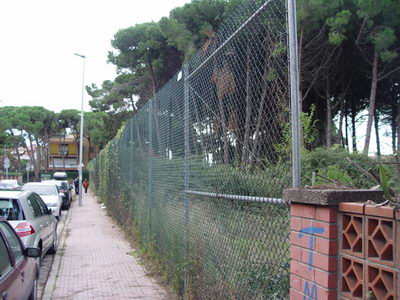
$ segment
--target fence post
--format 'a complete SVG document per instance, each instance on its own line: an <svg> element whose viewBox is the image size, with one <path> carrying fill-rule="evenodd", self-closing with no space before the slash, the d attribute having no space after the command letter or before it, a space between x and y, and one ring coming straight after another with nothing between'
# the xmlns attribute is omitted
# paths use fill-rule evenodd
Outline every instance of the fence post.
<svg viewBox="0 0 400 300"><path fill-rule="evenodd" d="M289 55L290 81L291 103L292 140L292 184L294 188L299 188L301 183L300 160L300 121L299 92L299 72L298 57L297 36L296 13L296 0L288 0L288 20L289 42Z"/></svg>
<svg viewBox="0 0 400 300"><path fill-rule="evenodd" d="M149 111L149 139L148 160L148 199L147 203L148 213L148 240L150 243L151 239L151 207L152 199L153 177L153 123L152 125L153 119L153 105L154 97L150 99L148 111Z"/></svg>
<svg viewBox="0 0 400 300"><path fill-rule="evenodd" d="M185 257L187 262L188 257L189 247L189 195L185 192L189 190L189 161L190 157L189 128L189 119L190 115L189 106L189 97L188 72L188 66L187 64L183 66L184 89L184 147L185 151L184 158L184 213L185 235ZM187 292L188 277L187 270L185 270L184 283L184 291Z"/></svg>

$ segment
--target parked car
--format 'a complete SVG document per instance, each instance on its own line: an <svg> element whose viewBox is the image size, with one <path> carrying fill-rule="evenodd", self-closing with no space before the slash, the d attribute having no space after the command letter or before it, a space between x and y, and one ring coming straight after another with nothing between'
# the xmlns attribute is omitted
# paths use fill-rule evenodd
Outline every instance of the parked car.
<svg viewBox="0 0 400 300"><path fill-rule="evenodd" d="M64 195L62 198L63 202L62 205L62 209L69 209L70 206L72 201L72 188L68 182L69 181L63 180L64 181L58 180L51 180L47 181L42 181L42 183L53 184L55 184L57 187L59 193L63 193Z"/></svg>
<svg viewBox="0 0 400 300"><path fill-rule="evenodd" d="M0 189L3 190L20 190L22 189L22 185L18 180L12 179L2 179L4 180L0 180Z"/></svg>
<svg viewBox="0 0 400 300"><path fill-rule="evenodd" d="M46 203L47 207L51 208L54 216L58 219L61 214L61 210L63 199L64 193L59 192L57 186L52 183L35 182L26 183L23 187L23 190L32 191L38 194L42 199Z"/></svg>
<svg viewBox="0 0 400 300"><path fill-rule="evenodd" d="M39 195L31 191L0 191L0 216L8 220L26 247L36 247L40 249L41 253L40 260L47 253L54 254L57 250L58 245L57 228L58 222L52 214L52 210L48 208Z"/></svg>
<svg viewBox="0 0 400 300"><path fill-rule="evenodd" d="M68 180L67 174L64 172L55 172L52 176L53 179L56 180L62 180L60 181Z"/></svg>
<svg viewBox="0 0 400 300"><path fill-rule="evenodd" d="M2 295L2 299L37 299L37 289L39 273L39 267L36 258L40 256L40 250L37 248L29 247L25 247L20 239L15 232L10 224L5 219L0 217L0 295Z"/></svg>

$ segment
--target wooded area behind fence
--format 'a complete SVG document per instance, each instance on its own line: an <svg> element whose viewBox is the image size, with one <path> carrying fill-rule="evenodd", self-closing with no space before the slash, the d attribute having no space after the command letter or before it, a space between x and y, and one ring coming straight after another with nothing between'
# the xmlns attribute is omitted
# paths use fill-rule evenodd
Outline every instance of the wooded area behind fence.
<svg viewBox="0 0 400 300"><path fill-rule="evenodd" d="M291 143L288 48L287 33L287 12L284 0L247 1L227 20L216 34L210 32L208 41L194 56L126 125L90 165L90 175L95 191L116 219L134 234L147 254L157 259L168 279L178 292L200 299L270 299L287 297L289 286L289 223L288 206L281 199L283 189L291 186Z"/></svg>

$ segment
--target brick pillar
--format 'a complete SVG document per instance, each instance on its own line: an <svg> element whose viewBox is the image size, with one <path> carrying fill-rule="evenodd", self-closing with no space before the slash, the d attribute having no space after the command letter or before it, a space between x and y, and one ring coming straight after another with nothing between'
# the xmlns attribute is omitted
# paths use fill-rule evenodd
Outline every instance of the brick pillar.
<svg viewBox="0 0 400 300"><path fill-rule="evenodd" d="M289 189L284 192L284 200L291 202L291 216L290 253L291 257L290 280L290 300L322 300L327 299L332 300L338 298L338 221L338 204L343 201L360 201L364 199L380 201L383 193L374 191L356 190L350 191L298 189Z"/></svg>

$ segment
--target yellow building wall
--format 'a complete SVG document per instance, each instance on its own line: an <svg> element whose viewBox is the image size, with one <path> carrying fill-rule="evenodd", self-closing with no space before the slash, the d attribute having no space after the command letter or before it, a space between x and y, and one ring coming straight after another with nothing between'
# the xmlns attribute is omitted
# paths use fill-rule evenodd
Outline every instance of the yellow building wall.
<svg viewBox="0 0 400 300"><path fill-rule="evenodd" d="M77 144L68 144L68 154L73 155L77 155Z"/></svg>
<svg viewBox="0 0 400 300"><path fill-rule="evenodd" d="M60 151L59 144L50 144L50 150L51 154L57 155L58 153L59 155L59 149Z"/></svg>

